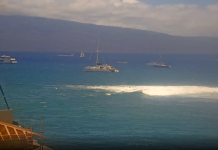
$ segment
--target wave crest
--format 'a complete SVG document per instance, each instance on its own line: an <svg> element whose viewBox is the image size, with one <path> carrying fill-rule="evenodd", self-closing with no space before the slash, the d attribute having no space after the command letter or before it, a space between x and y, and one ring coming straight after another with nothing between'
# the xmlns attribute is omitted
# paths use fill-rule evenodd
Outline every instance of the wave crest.
<svg viewBox="0 0 218 150"><path fill-rule="evenodd" d="M141 91L143 93L150 96L185 96L204 97L217 98L218 94L218 87L214 87L198 86L134 86L130 85L112 86L88 86L81 85L77 86L68 86L66 87L85 89L99 90L108 91L114 93L129 93Z"/></svg>

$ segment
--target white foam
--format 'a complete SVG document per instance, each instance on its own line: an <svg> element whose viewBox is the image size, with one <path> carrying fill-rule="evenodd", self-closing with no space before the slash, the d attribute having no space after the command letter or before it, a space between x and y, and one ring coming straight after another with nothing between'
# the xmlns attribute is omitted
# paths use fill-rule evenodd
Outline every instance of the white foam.
<svg viewBox="0 0 218 150"><path fill-rule="evenodd" d="M186 96L203 97L207 97L214 98L218 99L218 87L214 87L198 86L134 86L130 85L112 86L86 86L80 85L82 86L66 86L69 87L75 88L86 89L101 90L114 93L125 93L138 92L140 91L145 94L151 96Z"/></svg>
<svg viewBox="0 0 218 150"><path fill-rule="evenodd" d="M110 96L111 94L112 93L107 93L104 95Z"/></svg>

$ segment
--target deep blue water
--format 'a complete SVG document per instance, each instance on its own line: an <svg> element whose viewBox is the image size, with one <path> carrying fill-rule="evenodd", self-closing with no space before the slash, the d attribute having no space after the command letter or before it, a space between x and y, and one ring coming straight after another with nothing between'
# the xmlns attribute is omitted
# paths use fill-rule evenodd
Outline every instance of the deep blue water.
<svg viewBox="0 0 218 150"><path fill-rule="evenodd" d="M163 54L163 61L171 64L173 68L155 68L153 67L144 65L151 60L158 60L158 56L154 54L104 54L106 63L113 65L121 72L117 73L93 73L83 72L84 67L90 65L89 60L90 54L85 54L86 58L79 58L80 54L76 54L72 57L59 57L57 53L0 52L1 55L6 54L16 58L19 64L14 65L0 65L0 82L3 88L10 107L14 112L14 120L18 121L20 125L33 126L34 131L39 133L40 125L40 118L45 116L45 133L46 139L45 144L54 149L97 149L110 148L119 149L123 148L128 149L206 149L218 149L218 63L214 61L218 59L218 55L170 54ZM5 109L6 107L2 98L0 98L0 109ZM124 60L130 62L127 64L115 64L119 60Z"/></svg>

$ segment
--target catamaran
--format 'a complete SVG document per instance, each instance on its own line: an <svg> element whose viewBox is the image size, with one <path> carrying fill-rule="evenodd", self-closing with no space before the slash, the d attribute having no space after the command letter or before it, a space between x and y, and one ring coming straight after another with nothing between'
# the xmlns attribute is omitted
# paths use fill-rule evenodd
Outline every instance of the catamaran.
<svg viewBox="0 0 218 150"><path fill-rule="evenodd" d="M80 57L84 57L85 56L83 52L82 51Z"/></svg>
<svg viewBox="0 0 218 150"><path fill-rule="evenodd" d="M162 57L160 51L159 53L159 62L155 62L151 61L152 62L145 64L147 65L156 67L167 68L171 68L171 65L169 65L165 63L162 62Z"/></svg>
<svg viewBox="0 0 218 150"><path fill-rule="evenodd" d="M166 64L162 62L158 63L157 63L152 66L156 67L167 68L171 68L171 65Z"/></svg>
<svg viewBox="0 0 218 150"><path fill-rule="evenodd" d="M114 68L114 67L107 64L105 64L99 63L99 54L97 53L101 52L99 50L99 34L98 36L97 46L96 53L96 57L97 55L96 60L96 65L94 66L89 66L85 67L83 71L86 72L118 72L120 71Z"/></svg>
<svg viewBox="0 0 218 150"><path fill-rule="evenodd" d="M161 52L160 54L159 52L160 58L159 62L155 62L153 66L156 67L167 68L171 68L171 65L166 64L162 62Z"/></svg>

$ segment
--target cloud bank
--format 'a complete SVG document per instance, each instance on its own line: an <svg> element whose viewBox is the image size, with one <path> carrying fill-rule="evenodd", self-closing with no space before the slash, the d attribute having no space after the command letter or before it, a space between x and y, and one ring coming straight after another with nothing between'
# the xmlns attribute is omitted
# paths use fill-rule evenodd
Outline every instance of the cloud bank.
<svg viewBox="0 0 218 150"><path fill-rule="evenodd" d="M99 25L114 26L129 28L133 28L137 29L148 30L165 33L173 35L188 36L213 36L218 37L218 16L217 18L218 10L218 5L209 5L205 6L195 5L178 4L174 5L169 4L163 5L149 5L143 2L136 0L7 0L4 7L0 7L0 15L21 15L42 17L75 21L85 23L90 23Z"/></svg>

